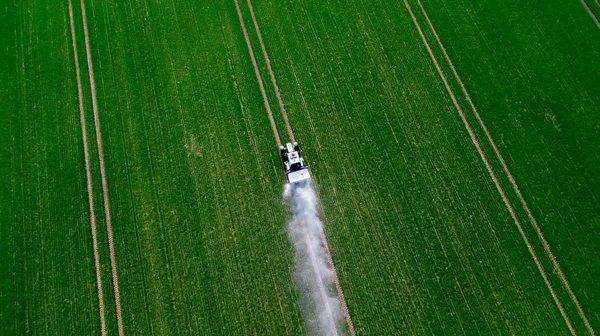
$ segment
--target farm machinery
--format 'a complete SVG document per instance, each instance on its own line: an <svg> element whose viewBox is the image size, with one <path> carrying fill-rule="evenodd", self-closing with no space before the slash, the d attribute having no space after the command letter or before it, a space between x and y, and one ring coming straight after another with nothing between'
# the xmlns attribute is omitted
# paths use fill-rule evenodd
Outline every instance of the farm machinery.
<svg viewBox="0 0 600 336"><path fill-rule="evenodd" d="M283 146L280 147L280 153L283 164L289 183L296 183L302 181L311 179L307 164L306 166L304 160L300 155L301 151L297 142L292 143L287 143L285 147Z"/></svg>

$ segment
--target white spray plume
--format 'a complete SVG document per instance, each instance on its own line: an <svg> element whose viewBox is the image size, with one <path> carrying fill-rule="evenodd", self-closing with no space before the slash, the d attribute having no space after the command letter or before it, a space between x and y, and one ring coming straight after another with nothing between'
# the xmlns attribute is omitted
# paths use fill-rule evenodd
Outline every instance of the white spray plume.
<svg viewBox="0 0 600 336"><path fill-rule="evenodd" d="M299 183L285 185L283 196L289 202L292 215L288 224L288 235L295 248L295 279L302 292L302 305L307 327L312 334L327 336L339 336L343 319L341 304L335 292L334 275L328 263L327 253L322 241L322 223L318 216L318 199L310 181L304 181Z"/></svg>

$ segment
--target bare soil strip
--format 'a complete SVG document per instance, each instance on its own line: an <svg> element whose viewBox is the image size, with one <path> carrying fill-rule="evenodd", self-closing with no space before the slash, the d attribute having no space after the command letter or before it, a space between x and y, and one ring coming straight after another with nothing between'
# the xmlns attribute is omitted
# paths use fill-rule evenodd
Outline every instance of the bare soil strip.
<svg viewBox="0 0 600 336"><path fill-rule="evenodd" d="M410 14L422 40L454 104L457 109L474 145L476 148L505 204L538 268L538 269L567 325L572 334L576 335L574 328L551 284L549 280L546 272L543 267L519 221L496 175L490 165L463 111L458 102L456 97L447 80L424 35L420 25L417 20L407 0L404 0L405 5Z"/></svg>
<svg viewBox="0 0 600 336"><path fill-rule="evenodd" d="M590 16L599 28L600 28L600 22L589 6L585 1L586 0L580 0L580 1ZM599 7L600 5L600 4L598 0L595 0Z"/></svg>
<svg viewBox="0 0 600 336"><path fill-rule="evenodd" d="M431 22L427 13L420 0L417 0L422 12L425 16L429 26L442 50L444 55L450 66L455 77L459 83L460 87L484 132L503 168L512 186L524 208L547 254L551 260L554 267L569 295L575 304L579 313L591 335L595 335L595 333L582 309L578 300L574 293L549 245L546 240L538 224L522 194L515 180L498 148L490 134L486 126L463 83L440 38Z"/></svg>
<svg viewBox="0 0 600 336"><path fill-rule="evenodd" d="M118 332L120 336L124 336L120 299L116 259L110 211L110 206L108 194L108 187L105 168L105 163L102 142L99 117L95 82L93 70L91 50L90 49L90 42L84 0L80 0L82 14L86 51L91 92L97 143L103 193L106 225L108 234L109 252L111 264L117 318Z"/></svg>
<svg viewBox="0 0 600 336"><path fill-rule="evenodd" d="M264 86L257 63L250 40L244 21L242 13L239 4L238 0L234 0L243 32L246 42L251 58L257 80L259 84L260 90L263 97L264 104L268 114L271 125L278 147L281 147L282 145L276 126L271 108L269 104L268 100Z"/></svg>
<svg viewBox="0 0 600 336"><path fill-rule="evenodd" d="M74 23L72 4L71 0L68 0L68 5L73 48L79 104L80 120L84 152L86 175L87 183L88 199L90 211L90 222L91 226L94 257L99 304L99 308L101 327L101 335L106 336L107 332L105 317L105 311L101 275L100 259L99 254L97 235L96 219L94 209L93 192L89 153L87 134L84 110L82 88L79 63L77 53L76 37Z"/></svg>
<svg viewBox="0 0 600 336"><path fill-rule="evenodd" d="M284 119L289 136L292 143L296 141L291 127L283 101L281 97L280 90L276 81L273 69L272 69L269 57L264 43L262 37L251 2L251 0L247 0L254 26L256 30L263 54L266 61L268 70L270 75L271 81L275 89L276 94L280 108L281 113Z"/></svg>

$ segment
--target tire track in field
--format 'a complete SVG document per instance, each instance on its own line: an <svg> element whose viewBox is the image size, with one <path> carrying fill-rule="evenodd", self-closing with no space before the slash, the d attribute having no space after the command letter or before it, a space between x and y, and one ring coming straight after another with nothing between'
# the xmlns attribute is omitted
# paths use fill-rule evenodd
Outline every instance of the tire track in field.
<svg viewBox="0 0 600 336"><path fill-rule="evenodd" d="M263 83L255 56L245 24L238 0L234 0L236 8L240 22L246 42L257 79L263 99L266 110L267 110L272 130L274 134L278 147L281 147L282 145L276 126L273 115Z"/></svg>
<svg viewBox="0 0 600 336"><path fill-rule="evenodd" d="M92 180L91 173L89 151L84 110L82 88L79 63L77 53L76 39L72 1L68 0L68 4L73 50L79 103L80 121L82 132L82 139L83 143L87 185L89 207L90 209L90 222L92 234L92 238L96 276L99 305L99 309L101 325L101 335L106 336L107 332L105 317L105 311L101 275L100 259L98 245L96 219L94 209Z"/></svg>
<svg viewBox="0 0 600 336"><path fill-rule="evenodd" d="M80 0L82 15L85 42L91 93L95 127L101 176L105 214L105 218L108 236L109 250L113 282L118 330L120 336L124 336L120 298L115 250L114 247L114 242L110 211L110 205L108 193L108 185L106 176L104 155L102 143L100 124L97 100L96 87L93 70L93 65L90 44L89 32L87 24L86 10L84 0Z"/></svg>
<svg viewBox="0 0 600 336"><path fill-rule="evenodd" d="M527 247L535 262L537 267L568 327L572 334L576 335L574 328L551 284L545 271L526 234L523 229L521 224L516 214L487 159L468 121L464 112L460 106L455 95L448 82L424 35L420 25L417 20L407 0L404 0L405 5L432 60L455 106L459 113L472 141L475 146L493 181L518 229Z"/></svg>
<svg viewBox="0 0 600 336"><path fill-rule="evenodd" d="M342 309L346 319L349 329L350 334L353 336L355 335L355 331L349 312L346 302L345 297L338 279L337 272L333 262L332 256L329 247L325 233L323 229L320 230L322 239L325 249L328 262L331 267L332 273L336 287L337 293L342 305Z"/></svg>
<svg viewBox="0 0 600 336"><path fill-rule="evenodd" d="M269 57L265 46L263 42L258 23L257 22L251 2L251 0L247 0L248 5L259 40L267 65L279 102L282 115L283 115L290 138L295 143L295 138L282 100L280 94L279 88L276 82L275 76L271 66ZM322 241L325 247L328 261L332 271L336 288L349 329L351 335L354 336L355 332L354 328L347 306L341 285L340 285L333 259L328 246L326 235L323 228L320 229L321 233Z"/></svg>
<svg viewBox="0 0 600 336"><path fill-rule="evenodd" d="M266 61L273 84L275 88L280 106L281 112L284 118L290 139L295 142L295 138L286 113L284 105L279 92L274 73L270 65L270 62L266 48L263 42L259 27L250 0L247 0L254 25L258 35L262 51ZM258 80L266 107L271 121L273 130L278 141L278 146L281 146L272 115L271 109L269 105L260 74L260 73L251 45L250 39L245 26L242 13L239 4L238 0L234 0L244 35L252 60L256 76ZM326 249L327 258L333 274L335 284L349 330L350 334L354 336L355 332L354 328L347 306L341 285L338 278L336 269L329 248L324 230L321 228L322 241Z"/></svg>
<svg viewBox="0 0 600 336"><path fill-rule="evenodd" d="M598 27L599 29L600 27L600 22L589 6L585 1L586 0L580 0L580 1L585 9L596 24ZM598 6L600 6L600 2L597 0L595 0L596 4L598 4Z"/></svg>
<svg viewBox="0 0 600 336"><path fill-rule="evenodd" d="M327 301L327 296L325 286L323 282L323 277L319 269L318 264L317 258L310 242L311 241L309 233L305 222L302 228L307 244L307 249L309 253L310 258L312 267L314 272L317 276L318 280L316 282L322 297L324 298L324 302L329 319L331 322L332 330L335 336L338 336L337 328L335 326L336 324L333 315L331 307ZM327 248L327 254L329 251Z"/></svg>
<svg viewBox="0 0 600 336"><path fill-rule="evenodd" d="M428 16L426 11L420 0L417 0L421 10L425 17L446 59L450 66L454 75L460 86L462 91L475 115L503 168L512 186L528 216L537 234L543 245L545 251L551 260L555 270L573 302L575 303L579 314L591 335L595 335L595 333L580 305L580 304L564 274L557 260L543 234L539 226L537 221L533 215L517 184L504 159L489 132L470 96L464 85L439 36Z"/></svg>
<svg viewBox="0 0 600 336"><path fill-rule="evenodd" d="M273 71L271 65L270 59L267 52L256 18L251 2L251 0L247 0L254 26L256 30L259 41L267 66L271 80L275 90L281 113L285 121L286 126L291 142L295 142L295 138L288 118L286 109L285 109L278 85Z"/></svg>

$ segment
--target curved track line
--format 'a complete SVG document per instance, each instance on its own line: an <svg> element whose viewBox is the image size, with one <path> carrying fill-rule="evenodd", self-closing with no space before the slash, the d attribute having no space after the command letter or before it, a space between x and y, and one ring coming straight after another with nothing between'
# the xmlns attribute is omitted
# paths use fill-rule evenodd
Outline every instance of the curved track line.
<svg viewBox="0 0 600 336"><path fill-rule="evenodd" d="M264 43L262 37L251 2L251 0L247 0L254 26L256 30L259 41L267 66L273 86L274 86L281 113L284 119L289 136L292 143L295 142L295 138L286 111L274 73L272 69L269 57Z"/></svg>
<svg viewBox="0 0 600 336"><path fill-rule="evenodd" d="M101 327L101 335L106 336L107 332L105 317L105 310L103 296L100 261L97 236L96 218L94 210L93 191L87 135L84 109L82 88L79 63L77 53L76 37L74 23L72 4L71 0L68 0L68 4L72 41L74 57L79 104L80 120L84 153L86 174L88 198L90 213L90 221L93 243L93 248L99 304L99 308Z"/></svg>
<svg viewBox="0 0 600 336"><path fill-rule="evenodd" d="M527 236L523 229L521 224L516 215L513 208L500 184L496 175L490 165L462 109L458 103L457 99L448 82L424 35L422 30L407 0L404 0L405 5L410 14L422 40L454 104L457 109L473 143L474 144L492 179L520 233L527 247L535 262L538 269L566 323L572 334L576 335L574 328L551 284L546 273Z"/></svg>
<svg viewBox="0 0 600 336"><path fill-rule="evenodd" d="M95 125L99 160L103 193L106 225L108 234L109 252L111 264L115 301L118 329L118 335L124 336L120 299L116 259L110 211L110 205L108 193L108 187L105 169L105 163L101 136L100 123L98 109L95 80L93 71L92 58L90 47L90 42L84 0L80 0L82 14L85 42L89 76Z"/></svg>
<svg viewBox="0 0 600 336"><path fill-rule="evenodd" d="M504 159L489 132L484 122L480 116L477 109L474 104L445 48L434 27L431 22L427 13L420 0L417 0L422 11L442 51L452 70L454 75L458 82L467 100L493 149L511 183L512 186L524 208L547 254L551 260L555 270L558 274L571 299L572 299L576 306L579 314L591 335L595 335L594 331L581 307L579 302L572 289L542 232L537 221L533 215L517 184Z"/></svg>
<svg viewBox="0 0 600 336"><path fill-rule="evenodd" d="M276 126L271 108L269 104L268 99L260 73L255 56L253 51L248 33L246 28L241 10L239 4L238 0L234 0L243 32L246 42L251 58L254 69L255 74L258 81L261 93L263 97L264 104L268 114L271 125L278 147L281 147L282 145Z"/></svg>
<svg viewBox="0 0 600 336"><path fill-rule="evenodd" d="M600 28L600 22L589 6L584 0L580 0L580 1L590 16L599 28ZM596 3L600 6L599 2L596 0Z"/></svg>

